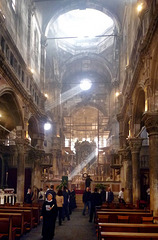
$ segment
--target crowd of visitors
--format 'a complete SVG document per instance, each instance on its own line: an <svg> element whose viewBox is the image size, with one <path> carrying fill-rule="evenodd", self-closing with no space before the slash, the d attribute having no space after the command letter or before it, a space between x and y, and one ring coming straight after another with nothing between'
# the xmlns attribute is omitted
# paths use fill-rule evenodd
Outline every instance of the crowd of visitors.
<svg viewBox="0 0 158 240"><path fill-rule="evenodd" d="M66 216L68 221L70 220L70 216L73 210L77 207L76 204L76 194L73 188L72 192L65 186L64 185L63 189L59 189L57 193L56 193L54 189L54 185L51 185L50 188L46 185L46 192L45 190L44 192L42 188L40 188L36 197L37 198L36 200L42 207L41 215L41 219L43 222L42 232L43 240L52 240L54 236L54 233L56 221L58 219L59 226L63 225L62 224L62 221L64 221ZM26 194L25 199L25 203L30 204L35 200L35 198L34 191L31 191L31 187L29 187Z"/></svg>
<svg viewBox="0 0 158 240"><path fill-rule="evenodd" d="M59 189L56 194L54 189L54 185L49 186L51 187L46 186L46 192L41 187L38 192L38 202L42 206L41 217L43 221L43 226L42 230L43 240L52 240L54 236L55 225L57 218L60 227L65 219L70 220L70 216L72 212L76 207L76 194L74 188L71 192L65 185L63 189ZM87 178L89 181L89 183L85 184L85 190L83 194L82 198L84 205L82 213L85 217L87 209L88 207L89 222L93 222L95 218L95 212L96 206L101 206L105 202L109 204L113 202L114 198L114 195L109 186L106 191L104 187L99 194L98 188L94 188L94 190L91 194L90 185L91 181ZM32 203L34 200L34 192L31 191L29 187L25 199L25 203ZM122 188L118 196L118 201L125 204L124 197L124 188Z"/></svg>
<svg viewBox="0 0 158 240"><path fill-rule="evenodd" d="M101 203L107 202L108 204L112 203L114 199L114 195L109 186L106 192L104 187L100 193L98 193L98 188L95 188L93 193L91 193L90 188L91 187L86 187L86 188L83 194L83 199L84 207L82 213L84 216L86 212L87 207L88 208L89 220L89 222L92 222L94 217L95 217L95 210L96 206L100 206L103 204Z"/></svg>

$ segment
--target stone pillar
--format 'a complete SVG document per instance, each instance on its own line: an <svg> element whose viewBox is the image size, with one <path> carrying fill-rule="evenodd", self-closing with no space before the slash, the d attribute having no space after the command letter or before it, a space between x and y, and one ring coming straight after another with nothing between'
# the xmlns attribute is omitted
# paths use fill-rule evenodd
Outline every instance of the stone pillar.
<svg viewBox="0 0 158 240"><path fill-rule="evenodd" d="M17 200L15 200L19 203L23 203L24 201L24 190L25 174L25 152L24 143L24 139L19 139L17 138L15 142L16 142L17 149L18 153L17 166Z"/></svg>
<svg viewBox="0 0 158 240"><path fill-rule="evenodd" d="M38 158L34 160L34 165L32 173L32 185L37 187L38 188L42 187L41 186L41 176L42 178L41 174L40 159L41 158Z"/></svg>
<svg viewBox="0 0 158 240"><path fill-rule="evenodd" d="M132 176L133 180L132 181L133 197L133 204L137 204L137 200L140 200L140 168L139 163L140 165L139 157L140 151L142 144L142 140L144 139L138 138L129 138L129 143L132 156Z"/></svg>
<svg viewBox="0 0 158 240"><path fill-rule="evenodd" d="M126 203L131 203L133 202L132 195L132 164L130 151L127 147L127 149L122 149L118 152L122 155L122 163L123 167L121 168L121 172L124 172L120 174L122 175L120 176L123 176L122 183L122 187L126 188L125 189L124 195Z"/></svg>
<svg viewBox="0 0 158 240"><path fill-rule="evenodd" d="M59 174L58 170L57 161L57 150L55 149L53 149L53 169L54 177L57 178Z"/></svg>
<svg viewBox="0 0 158 240"><path fill-rule="evenodd" d="M2 189L4 186L5 172L5 166L3 157L0 156L1 162L1 173L0 186Z"/></svg>
<svg viewBox="0 0 158 240"><path fill-rule="evenodd" d="M158 216L158 113L154 113L148 112L144 114L143 118L146 128L147 131L149 135L149 150L150 156L149 160L150 178L150 209L154 211L153 212L154 216Z"/></svg>
<svg viewBox="0 0 158 240"><path fill-rule="evenodd" d="M46 52L46 48L47 42L46 44L47 39L43 34L41 37L41 59L40 74L40 84L42 92L44 93L45 89L44 82L45 76L44 78L45 72L44 73L45 66L45 60Z"/></svg>

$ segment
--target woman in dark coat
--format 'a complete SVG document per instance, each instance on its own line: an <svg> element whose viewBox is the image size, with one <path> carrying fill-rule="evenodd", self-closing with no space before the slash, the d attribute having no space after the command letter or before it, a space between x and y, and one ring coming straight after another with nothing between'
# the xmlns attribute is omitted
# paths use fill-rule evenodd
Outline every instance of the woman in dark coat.
<svg viewBox="0 0 158 240"><path fill-rule="evenodd" d="M41 220L43 217L43 225L42 232L43 240L52 240L54 237L55 224L57 215L57 208L56 201L53 197L52 194L49 193L47 196L47 198L42 207L42 213Z"/></svg>

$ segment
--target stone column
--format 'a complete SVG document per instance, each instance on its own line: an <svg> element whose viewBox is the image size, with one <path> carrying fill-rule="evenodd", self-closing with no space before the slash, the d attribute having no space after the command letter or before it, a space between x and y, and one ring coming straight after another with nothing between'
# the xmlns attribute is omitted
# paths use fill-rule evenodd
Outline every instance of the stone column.
<svg viewBox="0 0 158 240"><path fill-rule="evenodd" d="M45 76L44 78L45 73L44 68L45 70L45 62L46 50L47 42L46 44L47 38L43 35L45 34L42 34L41 39L41 58L40 73L40 84L42 92L44 92L45 88L44 84Z"/></svg>
<svg viewBox="0 0 158 240"><path fill-rule="evenodd" d="M142 140L144 139L138 138L129 138L129 143L132 156L132 174L133 182L132 180L133 197L133 204L137 204L137 200L140 200L140 168L139 163L140 165L139 158L140 151L142 144Z"/></svg>
<svg viewBox="0 0 158 240"><path fill-rule="evenodd" d="M32 185L37 187L38 188L42 187L41 186L41 176L42 178L41 173L40 158L36 158L38 159L34 159L34 165L32 173Z"/></svg>
<svg viewBox="0 0 158 240"><path fill-rule="evenodd" d="M53 152L53 168L54 176L57 178L59 174L57 164L57 150L54 149Z"/></svg>
<svg viewBox="0 0 158 240"><path fill-rule="evenodd" d="M24 189L25 173L25 152L24 143L24 139L19 139L17 138L15 142L16 142L17 149L18 153L17 164L17 200L15 200L19 203L23 203L24 201Z"/></svg>
<svg viewBox="0 0 158 240"><path fill-rule="evenodd" d="M154 113L148 112L144 114L143 118L146 128L147 131L149 135L149 150L150 156L149 160L150 178L150 209L154 211L153 212L154 216L158 216L158 113Z"/></svg>
<svg viewBox="0 0 158 240"><path fill-rule="evenodd" d="M121 169L122 173L123 171L122 187L126 188L125 189L125 190L124 194L126 203L131 203L133 202L132 195L132 164L130 150L129 148L125 149L121 149L119 152L122 156L122 163L123 167Z"/></svg>
<svg viewBox="0 0 158 240"><path fill-rule="evenodd" d="M1 173L0 186L2 189L4 186L5 172L5 166L3 157L0 156L1 160Z"/></svg>

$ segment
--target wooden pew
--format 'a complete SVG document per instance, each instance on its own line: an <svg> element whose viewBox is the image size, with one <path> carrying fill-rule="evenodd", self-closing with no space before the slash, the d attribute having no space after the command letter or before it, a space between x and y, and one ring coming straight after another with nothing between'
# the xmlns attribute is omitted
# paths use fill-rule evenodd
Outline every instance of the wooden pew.
<svg viewBox="0 0 158 240"><path fill-rule="evenodd" d="M142 223L149 223L147 224L153 223L154 219L154 217L142 217L141 220L142 218Z"/></svg>
<svg viewBox="0 0 158 240"><path fill-rule="evenodd" d="M103 232L131 232L148 233L158 233L158 224L129 224L113 223L98 223L98 240L102 239L101 238L100 233Z"/></svg>
<svg viewBox="0 0 158 240"><path fill-rule="evenodd" d="M0 209L0 213L23 213L24 215L24 221L25 229L28 231L32 229L33 225L33 223L32 210L25 210L15 209L11 209L3 208L5 209Z"/></svg>
<svg viewBox="0 0 158 240"><path fill-rule="evenodd" d="M25 230L24 218L24 214L22 213L14 213L4 212L0 212L0 218L10 218L11 216L12 220L12 225L15 229L16 227L16 237L19 237L23 235L23 233L27 232Z"/></svg>
<svg viewBox="0 0 158 240"><path fill-rule="evenodd" d="M96 207L96 210L100 211L111 212L140 212L147 213L151 213L153 212L148 209L146 210L140 209L108 209L103 207L99 208Z"/></svg>
<svg viewBox="0 0 158 240"><path fill-rule="evenodd" d="M40 222L40 206L8 206L4 205L2 206L4 207L0 206L0 209L5 209L3 208L7 209L5 208L10 209L25 210L31 210L32 212L32 220L33 226L37 226Z"/></svg>
<svg viewBox="0 0 158 240"><path fill-rule="evenodd" d="M117 223L118 221L118 215L125 216L129 216L129 223L142 223L142 217L152 217L152 213L140 212L114 212L116 211L112 212L98 211L96 213L96 223L99 221L97 220L101 221L102 216L109 215L108 222L113 223Z"/></svg>
<svg viewBox="0 0 158 240"><path fill-rule="evenodd" d="M124 209L135 209L136 208L135 205L134 205L130 203L127 204L126 202L125 206L123 203L113 203L107 204L109 203L103 203L102 206L103 208L112 209L121 209L119 208Z"/></svg>
<svg viewBox="0 0 158 240"><path fill-rule="evenodd" d="M7 237L8 240L15 240L15 230L17 229L13 228L12 223L12 217L7 217L9 218L0 218L0 234L1 238L6 237Z"/></svg>
<svg viewBox="0 0 158 240"><path fill-rule="evenodd" d="M149 240L157 240L158 238L158 233L141 233L125 232L102 232L100 233L101 237L101 240L105 239L106 240L132 240L130 239L138 240L142 239Z"/></svg>

